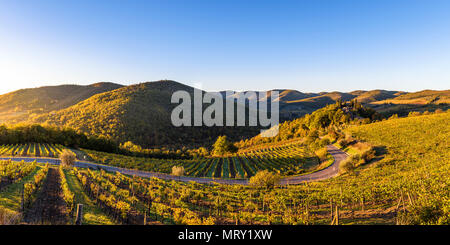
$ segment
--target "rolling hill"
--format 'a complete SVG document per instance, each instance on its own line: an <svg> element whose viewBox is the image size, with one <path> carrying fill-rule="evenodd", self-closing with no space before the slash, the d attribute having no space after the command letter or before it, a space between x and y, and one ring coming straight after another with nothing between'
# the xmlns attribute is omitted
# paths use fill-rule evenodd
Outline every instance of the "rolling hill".
<svg viewBox="0 0 450 245"><path fill-rule="evenodd" d="M393 97L384 99L385 100L374 101L369 104L369 106L383 114L384 116L388 117L394 114L398 114L400 116L406 116L411 111L418 111L422 112L427 111L434 111L438 109L446 110L450 108L450 90L434 91L436 90L426 90L422 91L410 93L393 94L398 96Z"/></svg>
<svg viewBox="0 0 450 245"><path fill-rule="evenodd" d="M363 90L358 90L346 93L337 91L333 92L309 93L305 93L294 90L282 89L270 90L279 92L279 96L278 100L280 104L280 118L282 121L295 119L331 104L334 104L337 100L348 101L355 99L359 102L370 107L384 111L385 107L380 105L390 104L387 106L390 107L394 104L405 104L408 102L414 102L414 106L408 107L408 110L420 109L420 108L424 103L422 102L431 100L437 96L441 96L434 102L441 103L449 103L444 91L425 91L414 93L409 93L398 91L376 90L365 91ZM244 96L244 92L235 92L235 94L228 97L236 99ZM250 100L255 100L258 98L250 97ZM220 92L225 96L226 91ZM399 108L393 107L396 111ZM259 100L267 98L265 97L259 99ZM415 98L413 100L407 98Z"/></svg>
<svg viewBox="0 0 450 245"><path fill-rule="evenodd" d="M387 103L396 104L433 104L450 103L450 90L437 91L433 90L424 90L422 91L402 94L397 96L376 102L373 104L383 104Z"/></svg>
<svg viewBox="0 0 450 245"><path fill-rule="evenodd" d="M373 90L371 91L364 91L364 92L357 95L356 99L361 103L370 103L384 100L388 99L395 98L400 94L402 94L402 92L395 91L377 90Z"/></svg>
<svg viewBox="0 0 450 245"><path fill-rule="evenodd" d="M0 95L0 122L7 122L12 123L26 120L31 115L41 114L56 110L60 110L76 104L97 94L117 89L124 86L112 83L97 83L88 86L72 85L50 86L36 88L24 89L2 95Z"/></svg>
<svg viewBox="0 0 450 245"><path fill-rule="evenodd" d="M132 141L144 147L167 146L171 148L187 146L211 144L219 135L226 135L235 140L254 135L258 132L257 128L239 127L173 127L171 121L172 110L178 105L170 103L172 95L175 91L183 90L193 94L194 88L172 81L157 81L128 86L94 96L75 105L62 110L32 117L28 122L33 123L39 123L57 126L69 127L91 135L102 135L118 142Z"/></svg>
<svg viewBox="0 0 450 245"><path fill-rule="evenodd" d="M98 83L86 86L68 85L23 89L0 96L0 123L14 124L23 122L47 124L57 126L70 127L82 132L92 135L101 135L119 142L132 141L143 146L168 146L172 148L195 145L209 145L218 135L225 134L235 140L243 139L258 134L258 128L238 127L234 128L230 127L203 128L199 127L185 128L176 128L171 126L170 117L172 109L177 105L170 103L172 93L178 90L183 90L193 93L193 88L174 81L159 81L127 86L110 83ZM355 99L367 107L371 107L386 117L395 114L405 116L411 111L433 111L440 108L445 110L449 108L449 90L441 91L428 90L412 93L395 91L377 90L368 91L358 90L346 93L336 92L306 93L294 90L284 89L276 89L280 95L278 99L280 106L280 118L282 122L298 118L334 103L338 100L347 101ZM244 92L238 92L226 99L236 99L244 95ZM253 96L250 100L259 99ZM221 92L224 96L226 91ZM270 97L271 93L265 95Z"/></svg>

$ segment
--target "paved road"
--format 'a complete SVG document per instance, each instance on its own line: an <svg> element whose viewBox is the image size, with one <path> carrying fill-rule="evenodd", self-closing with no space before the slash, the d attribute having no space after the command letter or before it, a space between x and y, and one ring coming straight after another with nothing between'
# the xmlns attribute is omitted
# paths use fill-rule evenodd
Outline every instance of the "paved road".
<svg viewBox="0 0 450 245"><path fill-rule="evenodd" d="M336 176L339 172L339 167L340 163L348 157L347 153L344 152L338 148L333 145L328 145L327 148L328 152L333 156L334 160L333 164L326 168L322 170L309 174L298 176L287 177L281 180L280 183L281 185L292 184L299 184L305 182L317 181L322 180L328 179Z"/></svg>
<svg viewBox="0 0 450 245"><path fill-rule="evenodd" d="M248 180L223 179L191 177L183 176L180 177L166 174L127 169L111 166L103 165L87 162L78 161L75 163L75 167L86 168L103 169L110 172L119 172L128 175L134 175L148 178L155 177L167 180L172 180L188 182L193 181L199 183L209 184L213 183L230 184L235 184L248 185ZM332 165L322 170L309 174L298 176L286 177L280 181L280 185L292 185L299 184L304 182L317 181L331 178L337 175L339 171L339 165L341 161L347 158L347 154L336 147L328 144L327 149L334 158L335 159ZM39 163L48 163L56 165L60 165L60 160L52 158L39 158L17 157L0 157L0 160L7 160L31 162L35 161Z"/></svg>

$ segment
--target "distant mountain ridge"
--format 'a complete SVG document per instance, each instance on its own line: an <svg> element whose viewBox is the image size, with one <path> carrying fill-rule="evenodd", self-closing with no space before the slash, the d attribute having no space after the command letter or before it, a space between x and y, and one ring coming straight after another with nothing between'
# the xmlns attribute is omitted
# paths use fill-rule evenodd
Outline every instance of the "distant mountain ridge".
<svg viewBox="0 0 450 245"><path fill-rule="evenodd" d="M283 119L288 120L296 118L312 112L318 109L325 107L326 105L335 103L337 100L348 101L355 99L364 104L369 104L395 98L406 93L399 91L375 90L368 91L360 90L353 91L348 93L335 91L334 92L304 93L296 90L282 89L276 89L268 91L269 96L264 96L258 99L261 100L268 98L273 90L279 92L279 97L277 101L280 103L280 117ZM243 92L236 92L231 96L227 97L230 99L237 99L244 96L247 91ZM222 96L226 96L226 91L221 91ZM250 100L255 100L258 98L250 97ZM272 99L273 102L276 99Z"/></svg>

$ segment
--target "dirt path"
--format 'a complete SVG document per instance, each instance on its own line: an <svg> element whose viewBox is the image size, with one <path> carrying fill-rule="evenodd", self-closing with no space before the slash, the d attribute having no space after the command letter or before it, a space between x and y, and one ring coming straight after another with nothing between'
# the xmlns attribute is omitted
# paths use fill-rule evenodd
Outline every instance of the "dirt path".
<svg viewBox="0 0 450 245"><path fill-rule="evenodd" d="M29 224L60 225L67 224L66 205L63 199L62 195L62 191L60 187L60 179L59 172L54 168L50 168L48 173L47 178L44 183L41 190L38 195L37 199L29 210L26 212L24 220Z"/></svg>
<svg viewBox="0 0 450 245"><path fill-rule="evenodd" d="M103 169L106 171L117 172L128 175L134 175L149 178L154 177L167 180L172 180L188 182L191 181L207 184L213 183L230 184L235 184L248 185L248 179L231 179L209 178L181 176L180 177L161 173L143 171L121 168L117 167L86 162L77 161L75 164L76 167ZM333 145L328 145L327 148L328 152L333 156L334 160L332 165L322 170L313 173L297 176L286 177L280 181L280 185L294 185L306 182L317 181L328 179L338 175L340 162L347 158L347 154ZM0 157L0 160L10 159L14 161L25 161L29 162L36 161L42 163L47 163L59 165L60 161L59 159L41 158L30 158L8 157Z"/></svg>

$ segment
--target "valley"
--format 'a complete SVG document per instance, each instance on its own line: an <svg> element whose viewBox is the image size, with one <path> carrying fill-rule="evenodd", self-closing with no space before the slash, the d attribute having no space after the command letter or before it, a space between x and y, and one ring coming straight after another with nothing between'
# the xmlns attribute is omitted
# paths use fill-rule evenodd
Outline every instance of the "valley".
<svg viewBox="0 0 450 245"><path fill-rule="evenodd" d="M404 117L379 118L378 112L355 101L346 102L338 100L309 114L281 124L279 136L271 138L253 137L230 142L226 139L211 146L173 151L166 149L143 149L131 143L111 148L107 140L100 141L103 145L94 144L99 140L86 135L82 141L76 132L33 127L2 128L0 136L3 144L0 148L0 223L5 224L75 224L76 204L85 205L83 224L133 224L137 225L172 224L197 225L228 224L282 224L291 225L332 224L448 224L450 217L448 210L450 170L449 154L450 112L442 110L424 113L416 112ZM72 154L76 159L72 167L60 166L64 154ZM35 210L41 210L43 216L37 215ZM231 143L236 149L224 147ZM53 195L47 195L51 188Z"/></svg>

